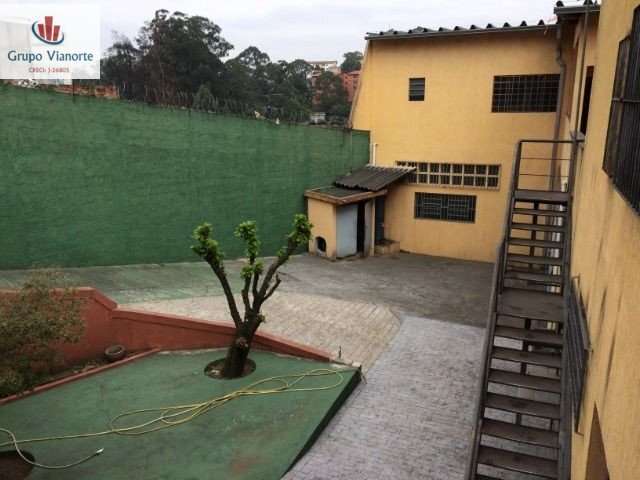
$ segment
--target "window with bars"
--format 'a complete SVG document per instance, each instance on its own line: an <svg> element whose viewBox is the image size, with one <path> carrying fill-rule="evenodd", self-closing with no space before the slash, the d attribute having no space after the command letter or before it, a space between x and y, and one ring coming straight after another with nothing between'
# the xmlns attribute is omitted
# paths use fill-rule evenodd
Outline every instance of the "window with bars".
<svg viewBox="0 0 640 480"><path fill-rule="evenodd" d="M512 75L494 76L492 103L492 112L552 112L556 111L560 78L560 74L541 74L539 75Z"/></svg>
<svg viewBox="0 0 640 480"><path fill-rule="evenodd" d="M462 195L437 194L433 193L415 192L415 210L414 217L420 219L432 219L475 223L476 201L476 196Z"/></svg>
<svg viewBox="0 0 640 480"><path fill-rule="evenodd" d="M636 211L640 213L640 32L640 6L634 12L631 34L620 42L615 75L603 166L604 171L610 176L617 189Z"/></svg>
<svg viewBox="0 0 640 480"><path fill-rule="evenodd" d="M406 167L413 167L417 170L406 177L408 183L414 183L448 187L499 189L500 169L500 165L474 164L434 163L423 162L397 161L396 165Z"/></svg>
<svg viewBox="0 0 640 480"><path fill-rule="evenodd" d="M425 77L419 78L409 78L409 101L424 101L425 95Z"/></svg>

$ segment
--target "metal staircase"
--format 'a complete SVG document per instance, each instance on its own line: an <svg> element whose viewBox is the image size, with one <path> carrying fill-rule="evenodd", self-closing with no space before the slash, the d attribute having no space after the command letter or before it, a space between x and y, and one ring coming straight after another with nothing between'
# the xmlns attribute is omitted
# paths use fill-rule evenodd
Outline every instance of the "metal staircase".
<svg viewBox="0 0 640 480"><path fill-rule="evenodd" d="M559 141L523 140L517 146L504 231L494 272L490 314L487 329L476 420L467 475L467 480L518 479L565 479L566 423L562 381L565 312L564 299L569 283L571 189L574 173L575 141ZM567 158L557 158L564 143L571 151ZM549 157L539 153L549 147L552 153Z"/></svg>

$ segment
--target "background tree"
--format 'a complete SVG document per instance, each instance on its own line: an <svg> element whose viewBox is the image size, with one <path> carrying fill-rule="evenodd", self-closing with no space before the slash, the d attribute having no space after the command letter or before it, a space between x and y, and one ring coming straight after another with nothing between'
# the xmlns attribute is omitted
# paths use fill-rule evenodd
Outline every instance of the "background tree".
<svg viewBox="0 0 640 480"><path fill-rule="evenodd" d="M292 120L306 118L311 108L311 89L307 78L312 68L307 63L299 59L289 63L284 61L272 62L268 54L253 46L248 47L233 58L223 61L233 48L221 35L221 28L209 19L178 12L171 14L166 10L158 10L152 20L145 23L134 42L122 36L118 37L102 61L102 82L116 85L124 98L168 105L193 106L198 96L198 108L202 108L202 100L207 91L215 98L214 104L238 113L252 114L255 110L268 117L277 117Z"/></svg>
<svg viewBox="0 0 640 480"><path fill-rule="evenodd" d="M260 247L255 221L245 221L236 227L235 236L245 241L247 261L240 274L244 282L241 294L244 310L241 314L229 283L223 261L224 255L217 241L212 238L212 226L206 222L194 229L193 238L198 242L191 249L207 262L218 279L223 289L235 327L235 335L226 355L222 375L228 378L235 378L242 375L255 333L261 324L265 321L265 317L261 312L262 305L274 294L281 282L277 272L280 267L285 264L296 250L310 239L312 226L304 214L294 215L293 229L287 236L286 244L278 252L276 258L266 271L263 262L258 259Z"/></svg>
<svg viewBox="0 0 640 480"><path fill-rule="evenodd" d="M350 109L350 105L348 101L348 95L340 77L330 72L323 72L317 79L315 85L316 96L315 101L315 110L324 112L328 115L336 117L345 118L349 115Z"/></svg>
<svg viewBox="0 0 640 480"><path fill-rule="evenodd" d="M213 95L218 95L221 88L221 81L224 65L221 59L234 47L221 36L221 28L209 19L199 16L190 16L181 12L170 13L166 10L158 10L151 21L145 23L135 41L136 45L124 37L120 37L108 51L103 61L102 82L114 84L126 92L125 97L145 101L168 104L176 103L177 94L194 95L202 84L206 85Z"/></svg>
<svg viewBox="0 0 640 480"><path fill-rule="evenodd" d="M363 58L363 54L359 51L351 51L353 52L348 52L343 55L344 60L340 66L342 72L345 73L360 70Z"/></svg>
<svg viewBox="0 0 640 480"><path fill-rule="evenodd" d="M197 110L208 111L216 111L216 99L211 93L208 87L203 84L198 90L194 98L192 108Z"/></svg>
<svg viewBox="0 0 640 480"><path fill-rule="evenodd" d="M141 53L127 37L120 36L107 51L106 55L101 61L101 74L103 82L115 85L119 90L121 97L131 100L141 99L144 94L144 79L142 70L140 65L141 59Z"/></svg>

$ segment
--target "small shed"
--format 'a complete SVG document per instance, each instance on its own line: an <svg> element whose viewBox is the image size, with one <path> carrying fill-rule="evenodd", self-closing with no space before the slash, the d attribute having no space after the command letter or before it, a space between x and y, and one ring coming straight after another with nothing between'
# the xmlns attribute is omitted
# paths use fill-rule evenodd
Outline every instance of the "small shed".
<svg viewBox="0 0 640 480"><path fill-rule="evenodd" d="M310 221L314 225L309 246L309 252L332 259L359 255L366 256L374 253L375 245L384 242L384 200L390 186L415 169L410 167L381 167L368 165L337 179L332 186L323 187L307 190L304 195L308 200L308 213Z"/></svg>

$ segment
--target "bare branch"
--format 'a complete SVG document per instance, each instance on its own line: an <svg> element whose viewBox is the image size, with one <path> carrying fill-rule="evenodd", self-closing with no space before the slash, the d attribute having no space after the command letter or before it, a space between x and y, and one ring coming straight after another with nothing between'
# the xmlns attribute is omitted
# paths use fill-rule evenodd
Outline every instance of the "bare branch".
<svg viewBox="0 0 640 480"><path fill-rule="evenodd" d="M207 259L206 260L219 280L226 298L232 318L236 327L239 328L242 323L242 318L238 310L232 290L228 282L224 268L221 264L217 265Z"/></svg>
<svg viewBox="0 0 640 480"><path fill-rule="evenodd" d="M271 297L281 283L281 280L278 274L276 274L275 281L275 282L271 288L264 297L263 302L267 300L270 296Z"/></svg>
<svg viewBox="0 0 640 480"><path fill-rule="evenodd" d="M244 286L241 292L242 297L245 309L245 316L249 313L251 309L251 305L249 297L249 292L250 284L252 276L248 275L244 277Z"/></svg>

